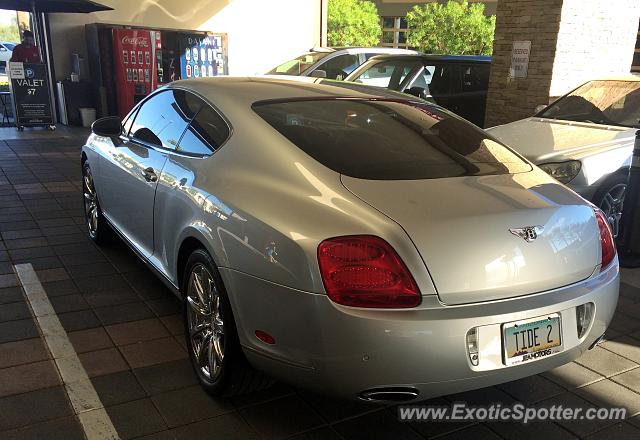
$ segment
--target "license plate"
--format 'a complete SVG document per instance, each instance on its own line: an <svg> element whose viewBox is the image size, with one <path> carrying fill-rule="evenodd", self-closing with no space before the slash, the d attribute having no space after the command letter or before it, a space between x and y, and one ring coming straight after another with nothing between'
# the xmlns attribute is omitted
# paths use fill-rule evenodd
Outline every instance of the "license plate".
<svg viewBox="0 0 640 440"><path fill-rule="evenodd" d="M561 322L559 314L555 313L547 316L535 318L503 324L503 343L504 361L505 365L512 365L524 363L543 358L559 352L563 350L561 334Z"/></svg>

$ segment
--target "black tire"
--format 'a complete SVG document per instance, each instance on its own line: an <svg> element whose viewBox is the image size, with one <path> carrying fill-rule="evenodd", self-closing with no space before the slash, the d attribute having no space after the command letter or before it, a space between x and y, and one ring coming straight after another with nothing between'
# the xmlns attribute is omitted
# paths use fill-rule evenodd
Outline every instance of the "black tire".
<svg viewBox="0 0 640 440"><path fill-rule="evenodd" d="M609 221L615 238L618 234L619 224L621 217L625 191L627 182L627 175L622 173L615 173L604 181L594 195L592 202L602 210ZM613 198L606 197L609 194L613 194ZM620 189L622 189L622 193L620 195Z"/></svg>
<svg viewBox="0 0 640 440"><path fill-rule="evenodd" d="M100 206L91 171L88 161L84 161L82 164L83 188L83 201L85 217L85 224L89 238L98 245L104 245L108 243L112 240L112 232L104 216ZM95 216L94 220L91 216Z"/></svg>
<svg viewBox="0 0 640 440"><path fill-rule="evenodd" d="M249 393L269 387L273 383L272 379L251 367L243 354L228 296L217 268L209 254L204 249L197 249L190 256L185 266L181 290L183 298L183 316L187 348L192 365L202 387L212 396L231 396ZM202 281L207 277L213 286L208 293L204 293L198 298L197 282L192 281L192 277L199 277L202 286L210 284ZM209 339L221 342L209 344L205 342L207 329L192 333L192 327L209 321L210 335ZM212 366L211 351L216 352L216 345L222 348L222 360L218 363L216 355L214 364L220 367ZM197 310L208 311L209 315L204 314ZM222 330L222 337L218 336L220 326ZM217 307L213 299L218 298ZM204 298L202 305L200 298ZM192 301L198 303L193 306ZM195 353L201 353L200 357Z"/></svg>

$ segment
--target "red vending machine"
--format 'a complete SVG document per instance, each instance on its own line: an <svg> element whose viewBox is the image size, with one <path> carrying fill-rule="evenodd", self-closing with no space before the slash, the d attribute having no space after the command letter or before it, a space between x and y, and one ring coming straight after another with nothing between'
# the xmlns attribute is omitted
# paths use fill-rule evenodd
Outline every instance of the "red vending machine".
<svg viewBox="0 0 640 440"><path fill-rule="evenodd" d="M162 44L160 32L151 30L129 29L112 29L113 38L115 81L118 105L118 115L123 118L133 107L136 103L140 101L152 91L156 89L162 81Z"/></svg>

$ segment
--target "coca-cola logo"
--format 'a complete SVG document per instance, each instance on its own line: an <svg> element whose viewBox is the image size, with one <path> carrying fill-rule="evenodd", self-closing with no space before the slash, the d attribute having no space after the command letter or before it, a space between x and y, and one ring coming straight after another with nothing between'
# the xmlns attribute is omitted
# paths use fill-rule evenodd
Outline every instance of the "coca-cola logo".
<svg viewBox="0 0 640 440"><path fill-rule="evenodd" d="M147 38L143 37L124 36L121 41L123 45L127 45L126 44L135 46L144 47L149 47L149 42Z"/></svg>

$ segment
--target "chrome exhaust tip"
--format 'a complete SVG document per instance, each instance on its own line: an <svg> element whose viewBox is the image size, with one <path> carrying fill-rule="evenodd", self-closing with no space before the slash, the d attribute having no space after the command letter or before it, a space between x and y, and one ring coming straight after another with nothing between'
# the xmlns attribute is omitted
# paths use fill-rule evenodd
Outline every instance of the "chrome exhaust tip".
<svg viewBox="0 0 640 440"><path fill-rule="evenodd" d="M411 387L382 387L368 390L362 392L357 396L361 400L369 402L393 402L397 403L415 400L418 396L420 392L416 389Z"/></svg>
<svg viewBox="0 0 640 440"><path fill-rule="evenodd" d="M605 334L603 334L595 340L591 345L589 348L589 350L591 350L605 341Z"/></svg>

